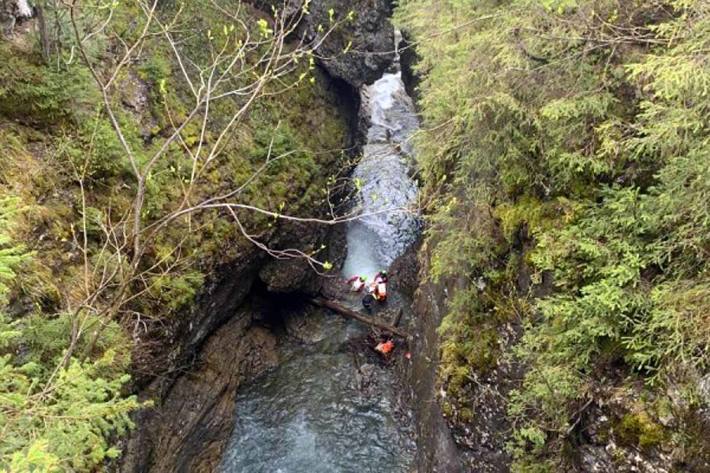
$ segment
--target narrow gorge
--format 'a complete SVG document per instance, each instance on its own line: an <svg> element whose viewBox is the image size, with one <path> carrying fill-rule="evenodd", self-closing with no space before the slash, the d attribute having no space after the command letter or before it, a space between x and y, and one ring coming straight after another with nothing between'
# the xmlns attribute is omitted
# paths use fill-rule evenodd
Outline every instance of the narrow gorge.
<svg viewBox="0 0 710 473"><path fill-rule="evenodd" d="M211 313L226 313L224 325L209 333L198 349L192 370L179 376L166 390L159 408L142 413L140 433L131 439L126 471L290 471L297 472L375 470L410 471L414 464L415 441L413 413L408 403L406 340L399 340L396 357L384 361L373 352L369 327L308 304L308 297L322 295L360 311L362 294L351 294L345 281L352 275L372 275L389 267L419 239L420 220L417 211L417 186L410 176L415 171L410 140L419 123L398 71L361 87L359 122L367 124L362 155L349 178L358 189L344 205L355 218L321 234L314 247L324 242L339 274L318 276L301 261L268 262L253 278L249 291L242 290L248 277L239 272L220 276L228 282L205 298ZM386 307L378 309L373 317L386 321L399 311L407 312L401 323L411 325L410 304L405 294L390 293ZM302 242L309 227L287 229ZM146 390L145 397L155 399L160 380Z"/></svg>
<svg viewBox="0 0 710 473"><path fill-rule="evenodd" d="M110 472L285 473L377 472L418 473L710 473L710 152L710 3L706 0L193 0L0 0L0 473Z"/></svg>

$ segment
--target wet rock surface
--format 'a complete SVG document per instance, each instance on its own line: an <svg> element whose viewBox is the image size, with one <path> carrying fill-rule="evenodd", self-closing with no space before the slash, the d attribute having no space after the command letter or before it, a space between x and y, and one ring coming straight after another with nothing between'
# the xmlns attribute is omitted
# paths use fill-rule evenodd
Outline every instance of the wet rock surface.
<svg viewBox="0 0 710 473"><path fill-rule="evenodd" d="M410 299L412 299L417 288L419 280L419 262L417 258L417 254L420 248L420 242L417 242L408 248L407 251L395 260L390 267L390 273L391 281L390 285L392 289L404 295Z"/></svg>
<svg viewBox="0 0 710 473"><path fill-rule="evenodd" d="M323 38L323 30L327 30L331 24L331 9L333 13L333 21L342 22L337 28L328 35L317 50L319 64L323 66L331 76L345 81L355 88L371 83L378 79L394 60L394 29L390 21L392 10L391 3L386 0L356 0L352 1L334 0L313 0L308 7L309 14L303 16L298 34L308 40L318 42ZM299 15L303 4L303 0L251 0L255 6L265 12L271 12L273 7L291 17Z"/></svg>
<svg viewBox="0 0 710 473"><path fill-rule="evenodd" d="M417 428L417 451L416 464L419 472L444 473L462 473L466 471L451 433L443 417L440 405L441 393L437 385L437 369L439 361L439 339L437 331L445 311L446 297L444 287L427 282L427 253L424 247L419 254L420 273L418 279L420 283L416 291L413 304L414 328L416 335L411 346L412 360L410 371L410 381ZM404 267L417 265L412 261L399 263Z"/></svg>
<svg viewBox="0 0 710 473"><path fill-rule="evenodd" d="M356 0L347 2L338 0L323 0L315 2L309 19L308 30L310 35L316 36L319 24L327 25L329 21L328 11L332 8L340 19L346 17L353 11L352 20L347 21L341 29L337 30L324 43L318 52L325 57L323 64L330 74L346 81L356 87L375 82L391 64L394 58L394 29L390 22L391 10L390 2L383 0Z"/></svg>
<svg viewBox="0 0 710 473"><path fill-rule="evenodd" d="M322 310L317 309L313 306L307 306L301 311L287 314L284 320L285 329L288 335L298 342L306 344L314 344L323 341L327 335L323 328L324 321L327 316Z"/></svg>
<svg viewBox="0 0 710 473"><path fill-rule="evenodd" d="M420 59L417 53L412 39L406 31L403 31L401 40L398 45L398 50L400 54L400 60L402 75L402 79L405 85L405 88L408 94L414 101L416 105L420 98L417 87L421 79L420 74L415 70Z"/></svg>
<svg viewBox="0 0 710 473"><path fill-rule="evenodd" d="M314 276L314 269L305 259L285 256L276 253L274 257L269 257L259 273L259 277L269 292L282 293L301 292L311 294L315 294L319 291L322 281ZM289 222L280 229L279 236L273 241L272 246L282 252L297 249L307 254L317 254L327 247L329 228L324 225L317 225L298 222Z"/></svg>
<svg viewBox="0 0 710 473"><path fill-rule="evenodd" d="M133 439L134 445L124 463L125 471L213 472L221 457L221 453L232 429L232 416L237 389L243 382L253 378L277 363L276 338L266 329L251 326L253 308L245 307L209 338L189 373L177 379L162 402L142 412L139 421L143 427ZM152 386L144 394L150 394Z"/></svg>

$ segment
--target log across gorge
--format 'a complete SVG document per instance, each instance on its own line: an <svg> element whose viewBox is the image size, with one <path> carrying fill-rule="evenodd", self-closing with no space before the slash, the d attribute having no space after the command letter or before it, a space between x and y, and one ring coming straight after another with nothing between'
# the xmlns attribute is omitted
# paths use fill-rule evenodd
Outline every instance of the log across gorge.
<svg viewBox="0 0 710 473"><path fill-rule="evenodd" d="M365 312L361 303L363 294L350 291L343 281L338 288L328 291L328 297L314 297L293 312L280 314L278 319L283 326L277 350L279 361L274 369L241 388L237 396L233 434L220 466L222 472L284 472L383 471L407 473L413 470L415 458L415 429L412 412L402 400L403 389L393 365L408 362L408 305L400 294L390 290L386 304L376 304L372 313ZM418 188L411 178L412 157L409 139L419 126L412 101L407 95L399 74L385 74L379 81L362 89L363 112L370 124L362 159L353 172L353 179L360 191L357 205L366 217L349 223L346 234L347 254L340 274L344 281L357 274L372 279L377 272L388 269L392 262L414 243L421 228L415 206ZM376 353L373 342L394 340L394 351L387 356Z"/></svg>
<svg viewBox="0 0 710 473"><path fill-rule="evenodd" d="M396 327L396 321L393 323L387 323L372 317L365 316L360 312L349 308L335 301L320 297L311 299L310 302L315 305L327 308L346 317L356 320L364 324L371 326L402 338L406 340L410 338L410 335L405 331ZM401 314L401 307L397 314Z"/></svg>

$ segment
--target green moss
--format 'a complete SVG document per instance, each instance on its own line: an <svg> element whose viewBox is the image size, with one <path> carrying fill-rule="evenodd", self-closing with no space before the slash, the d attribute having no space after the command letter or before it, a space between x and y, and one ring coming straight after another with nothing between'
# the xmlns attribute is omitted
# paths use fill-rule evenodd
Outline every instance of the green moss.
<svg viewBox="0 0 710 473"><path fill-rule="evenodd" d="M446 389L453 402L457 404L460 410L465 409L468 390L473 374L485 375L491 372L497 366L502 352L499 341L499 330L506 321L506 317L498 317L491 308L495 306L492 300L484 293L473 295L464 291L457 291L450 303L449 310L439 329L442 338L439 376L445 383Z"/></svg>
<svg viewBox="0 0 710 473"><path fill-rule="evenodd" d="M473 421L474 417L474 413L472 409L465 407L459 411L459 418L462 422L469 423Z"/></svg>
<svg viewBox="0 0 710 473"><path fill-rule="evenodd" d="M667 440L668 436L663 426L656 422L645 412L642 411L637 413L628 413L622 417L614 430L617 438L621 445L637 447L644 449L648 449L657 447Z"/></svg>
<svg viewBox="0 0 710 473"><path fill-rule="evenodd" d="M535 236L555 226L559 217L560 204L556 201L552 201L544 202L535 197L526 196L514 202L504 202L497 206L494 211L495 215L500 221L501 231L510 244L515 242L517 233L523 225L527 225L527 236Z"/></svg>
<svg viewBox="0 0 710 473"><path fill-rule="evenodd" d="M146 57L145 58L138 67L138 73L140 78L153 86L158 85L161 81L166 79L171 76L173 69L173 64L167 59L169 58L168 51L162 51L161 49L162 54L151 54Z"/></svg>
<svg viewBox="0 0 710 473"><path fill-rule="evenodd" d="M454 412L454 407L452 403L448 401L445 400L441 402L442 413L445 417L450 418L453 416Z"/></svg>

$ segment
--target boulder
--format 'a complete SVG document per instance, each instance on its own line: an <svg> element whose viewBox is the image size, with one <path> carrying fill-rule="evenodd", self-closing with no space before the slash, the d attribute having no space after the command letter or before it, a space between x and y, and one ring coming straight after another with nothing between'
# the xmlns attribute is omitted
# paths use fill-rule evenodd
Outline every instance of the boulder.
<svg viewBox="0 0 710 473"><path fill-rule="evenodd" d="M272 257L264 264L259 273L259 277L269 292L280 293L302 292L316 295L320 287L321 281L315 277L314 267L304 258L299 257L283 258L274 252ZM328 259L324 252L329 231L327 226L298 222L285 222L279 229L278 234L270 244L270 248L276 252L297 249L319 260Z"/></svg>

